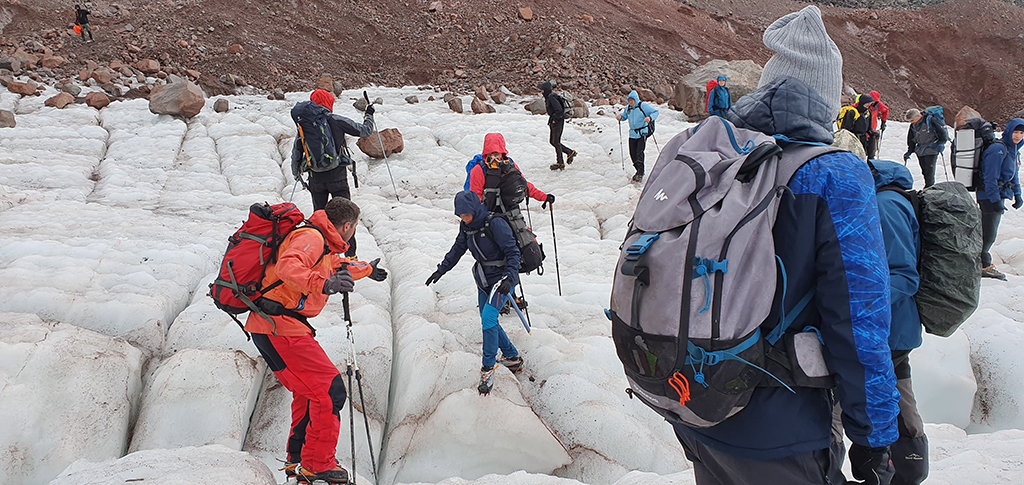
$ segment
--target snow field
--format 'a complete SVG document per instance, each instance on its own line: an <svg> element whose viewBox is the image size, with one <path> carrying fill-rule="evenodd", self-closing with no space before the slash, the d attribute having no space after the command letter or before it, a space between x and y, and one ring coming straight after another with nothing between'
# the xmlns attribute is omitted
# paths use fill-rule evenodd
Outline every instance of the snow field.
<svg viewBox="0 0 1024 485"><path fill-rule="evenodd" d="M354 399L358 475L371 477L362 413L366 413L383 483L692 484L692 474L669 424L622 391L626 386L604 314L618 249L642 185L627 183L633 167L621 168L615 108L567 124L563 142L581 153L563 173L547 170L554 158L543 116L530 116L514 99L490 115L454 114L440 101L406 105L404 97L418 90L374 89L385 100L376 117L378 126L402 131L406 148L388 160L401 200L397 202L385 162L366 158L351 142L361 186L352 193L364 212L358 234L360 260L381 258L391 277L384 284L362 280L352 296L353 327L366 407ZM0 483L38 483L61 474L54 483L123 483L128 477L169 484L228 480L235 484L283 482L279 469L290 422L290 395L264 367L253 345L205 295L229 236L254 202L288 200L294 185L288 161L295 131L287 112L309 93L292 93L284 103L251 96L230 96L232 111L220 115L209 107L189 122L150 114L144 101L117 102L100 112L78 104L62 110L42 107L42 99L0 94L0 107L19 112L17 129L0 129L0 311L36 314L0 317L0 414L21 425L0 431L0 449L37 450L58 446L39 438L59 428L61 453L28 452L5 460ZM915 389L925 421L944 424L929 427L932 452L932 483L1021 483L1022 431L986 431L1021 427L1020 316L1016 286L1024 249L1024 220L1009 211L994 251L1011 282L985 281L981 308L952 339L930 337L912 355ZM466 162L480 150L485 132L503 132L511 155L531 183L557 197L554 211L562 294L558 294L550 212L530 201L529 219L547 255L544 275L523 276L534 332L528 336L514 314L500 321L527 363L521 375L499 368L489 397L476 393L481 341L470 255L432 287L422 285L459 232L451 201L464 184ZM351 353L338 296L312 321L324 350L343 371ZM882 147L882 158L900 160L907 124L892 122ZM664 108L658 122L660 146L690 125ZM114 406L66 394L65 380L82 374L73 384L124 403ZM361 121L351 104L362 91L349 91L338 97L334 112ZM104 355L126 355L116 372L87 359L89 347ZM351 459L346 405L337 456L347 468ZM309 215L310 195L299 187L293 201ZM55 352L72 332L79 352ZM647 173L654 167L659 147L648 141ZM85 429L63 422L77 412ZM107 422L104 436L87 425ZM24 386L32 384L34 400L25 401ZM915 161L908 164L921 186Z"/></svg>

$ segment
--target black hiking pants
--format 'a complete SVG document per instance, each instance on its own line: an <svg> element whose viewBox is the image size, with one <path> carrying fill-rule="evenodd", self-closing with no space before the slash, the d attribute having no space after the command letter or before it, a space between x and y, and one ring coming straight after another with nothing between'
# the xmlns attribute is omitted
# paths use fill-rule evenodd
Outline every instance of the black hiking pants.
<svg viewBox="0 0 1024 485"><path fill-rule="evenodd" d="M639 138L629 138L629 149L630 157L638 175L645 175L645 156L644 152L646 144L646 137L641 137Z"/></svg>
<svg viewBox="0 0 1024 485"><path fill-rule="evenodd" d="M982 201L978 201L982 211L982 227L983 245L981 257L982 263L982 268L992 265L992 258L990 251L996 239L1001 218L1002 213L996 205Z"/></svg>
<svg viewBox="0 0 1024 485"><path fill-rule="evenodd" d="M841 468L842 444L813 452L774 460L755 460L736 457L709 447L691 438L677 432L677 437L682 445L686 456L693 464L696 485L765 485L769 484L802 485L840 485L845 483Z"/></svg>
<svg viewBox="0 0 1024 485"><path fill-rule="evenodd" d="M340 166L328 172L318 173L313 172L309 178L309 190L311 194L314 212L315 211L324 209L330 197L341 197L351 200L350 190L347 179L347 166ZM357 247L355 235L348 241L349 247L345 255L351 257L355 256Z"/></svg>
<svg viewBox="0 0 1024 485"><path fill-rule="evenodd" d="M550 129L550 134L549 143L555 148L557 163L562 164L564 163L563 154L569 155L574 151L561 143L561 139L564 128L564 120L558 120L549 125Z"/></svg>
<svg viewBox="0 0 1024 485"><path fill-rule="evenodd" d="M925 188L932 186L935 182L935 172L936 162L938 155L932 154L934 155L917 155L924 179L925 179Z"/></svg>

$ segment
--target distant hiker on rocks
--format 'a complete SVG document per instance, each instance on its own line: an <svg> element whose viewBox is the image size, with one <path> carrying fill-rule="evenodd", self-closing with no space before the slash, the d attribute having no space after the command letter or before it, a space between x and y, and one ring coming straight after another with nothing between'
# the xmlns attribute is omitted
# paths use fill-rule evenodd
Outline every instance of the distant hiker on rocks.
<svg viewBox="0 0 1024 485"><path fill-rule="evenodd" d="M93 42L93 37L89 23L88 17L91 13L90 11L83 8L77 4L75 5L76 13L76 19L75 24L79 26L81 30L81 36L83 41L89 42ZM89 36L90 39L86 40L86 32Z"/></svg>
<svg viewBox="0 0 1024 485"><path fill-rule="evenodd" d="M1004 200L1013 200L1012 208L1019 210L1024 204L1021 195L1018 170L1021 159L1019 151L1024 145L1024 119L1014 118L1007 122L1000 140L990 144L983 154L981 162L981 176L983 183L983 189L979 189L976 194L977 200L982 213L983 248L981 258L982 269L981 276L1006 280L1004 273L995 269L990 251L995 241L1002 215L1005 210Z"/></svg>
<svg viewBox="0 0 1024 485"><path fill-rule="evenodd" d="M360 137L370 136L374 130L374 105L368 105L365 110L363 123L359 124L348 118L332 114L335 98L329 91L319 89L312 92L309 101L297 103L290 113L300 132L294 141L291 158L292 175L311 193L314 211L324 209L330 197L352 198L348 182L347 171L352 162L347 146L345 135ZM353 236L346 254L351 257L355 257L357 246ZM308 184L301 176L308 171Z"/></svg>
<svg viewBox="0 0 1024 485"><path fill-rule="evenodd" d="M840 111L838 122L839 129L844 129L854 134L861 142L862 146L868 154L868 158L871 159L871 152L867 152L869 145L869 135L871 124L871 115L870 110L875 101L870 95L862 94L857 96L854 105L843 107Z"/></svg>
<svg viewBox="0 0 1024 485"><path fill-rule="evenodd" d="M727 113L732 107L731 95L727 86L727 78L724 74L717 77L717 84L709 93L707 111L709 115L716 116L725 117Z"/></svg>
<svg viewBox="0 0 1024 485"><path fill-rule="evenodd" d="M907 141L908 150L903 157L905 162L909 161L912 154L916 154L918 159L925 182L924 188L929 187L935 183L934 175L937 157L942 152L948 136L942 124L931 115L924 115L919 109L913 108L906 111L906 118L911 124L908 130Z"/></svg>
<svg viewBox="0 0 1024 485"><path fill-rule="evenodd" d="M549 143L556 149L556 163L550 166L551 170L564 170L566 163L571 164L576 156L577 152L565 146L561 142L565 121L565 117L563 99L560 95L553 93L553 87L552 83L546 81L537 86L545 98L546 110L549 117L548 124L550 131ZM563 163L563 154L568 155Z"/></svg>
<svg viewBox="0 0 1024 485"><path fill-rule="evenodd" d="M889 116L889 107L881 101L880 91L871 91L870 94L877 103L870 109L872 116L870 129L872 133L871 141L873 150L867 153L868 159L873 159L877 158L878 151L880 148L881 139L886 127L887 120Z"/></svg>
<svg viewBox="0 0 1024 485"><path fill-rule="evenodd" d="M453 245L437 268L426 281L426 286L435 283L456 265L468 249L476 261L472 269L478 292L478 307L480 311L483 335L482 364L478 389L481 394L488 394L493 385L493 375L499 362L514 372L520 372L524 361L498 322L499 312L520 281L518 271L521 255L511 228L505 220L499 217L489 217L487 209L474 192L461 191L454 198L455 213L461 220L459 233ZM499 347L502 354L500 361L496 360Z"/></svg>
<svg viewBox="0 0 1024 485"><path fill-rule="evenodd" d="M744 409L708 427L673 424L688 459L693 462L697 485L752 484L819 485L845 482L840 469L841 446L832 441L832 408L837 399L842 406L842 421L853 446L848 450L853 475L865 485L888 485L893 475L889 447L897 438L898 395L888 342L890 325L889 274L872 176L867 165L850 152L825 152L800 165L789 179L772 231L776 261L781 271L772 312L759 329L764 336L785 322L789 324L767 355L769 367L774 353L803 337L808 357L820 341L826 350L816 354L823 367L812 375L834 376L834 386L814 380L793 381L790 391L767 376L760 379ZM833 142L832 124L839 114L842 85L842 56L827 34L818 7L810 6L774 21L763 34L764 45L775 52L763 69L758 89L737 101L728 118L738 127L797 142L781 142L783 165L801 162L801 155ZM681 399L693 399L697 388L701 399L712 399L719 391L731 396L732 389L724 383L698 381L677 388ZM699 226L704 245L713 244L704 226ZM734 270L732 262L710 281ZM724 407L737 402L722 396ZM741 269L738 278L754 277ZM692 286L703 287L698 276ZM714 372L704 365L701 372ZM711 406L705 401L695 405Z"/></svg>
<svg viewBox="0 0 1024 485"><path fill-rule="evenodd" d="M308 483L319 480L335 483L347 483L349 473L336 462L335 455L340 427L339 412L345 405L346 390L340 373L314 337L315 332L307 319L319 315L332 294L353 292L355 280L365 277L378 281L386 280L387 272L373 263L360 262L340 257L348 248L347 241L354 235L360 212L358 206L344 198L335 198L309 217L310 225L297 228L288 234L279 246L276 260L267 266L262 288L271 288L261 294L260 306L272 321L268 321L255 312L250 312L245 328L269 367L284 387L293 393L292 420L287 446L286 474Z"/></svg>
<svg viewBox="0 0 1024 485"><path fill-rule="evenodd" d="M493 187L487 187L487 181L486 169L500 169L505 165L510 163L513 168L521 174L519 167L508 155L505 140L501 133L490 133L485 135L482 153L475 156L467 165L467 177L463 190L469 190L478 195L482 202L489 205L488 210L493 212L500 210L496 206L501 200L497 197L485 197L491 193L497 195L500 190L501 173L494 173L492 183ZM554 203L555 197L538 189L531 183L526 181L528 196L540 202Z"/></svg>
<svg viewBox="0 0 1024 485"><path fill-rule="evenodd" d="M653 135L653 123L658 117L659 111L647 103L640 101L638 94L635 90L630 92L627 99L628 106L616 119L620 121L627 120L629 127L629 153L636 172L632 178L634 182L641 182L645 173L645 157L644 152L647 138Z"/></svg>
<svg viewBox="0 0 1024 485"><path fill-rule="evenodd" d="M902 192L913 189L913 176L904 165L890 161L874 160L870 162L877 192L877 201L882 233L889 270L891 323L888 342L900 397L897 421L899 438L892 445L892 459L895 472L892 483L902 485L919 485L928 475L928 448L923 421L918 411L911 380L910 352L922 344L922 326L915 297L919 287L918 258L920 251L919 223L913 205ZM917 459L907 459L916 455Z"/></svg>

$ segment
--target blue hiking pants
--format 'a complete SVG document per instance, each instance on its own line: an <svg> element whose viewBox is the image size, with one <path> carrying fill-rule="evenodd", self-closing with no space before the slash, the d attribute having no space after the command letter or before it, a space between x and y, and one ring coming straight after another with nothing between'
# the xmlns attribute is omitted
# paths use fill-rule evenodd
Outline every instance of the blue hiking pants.
<svg viewBox="0 0 1024 485"><path fill-rule="evenodd" d="M496 295L492 301L487 301L489 293L478 289L478 306L480 310L483 333L482 366L486 368L494 367L496 361L497 349L501 349L502 355L506 358L513 358L518 356L518 352L511 342L498 322L499 311L509 297L508 295Z"/></svg>

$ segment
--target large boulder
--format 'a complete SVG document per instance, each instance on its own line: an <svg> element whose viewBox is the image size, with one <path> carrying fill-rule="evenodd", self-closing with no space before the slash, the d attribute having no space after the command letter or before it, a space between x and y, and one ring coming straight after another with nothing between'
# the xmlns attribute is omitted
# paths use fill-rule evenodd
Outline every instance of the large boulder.
<svg viewBox="0 0 1024 485"><path fill-rule="evenodd" d="M480 86L476 88L475 93L475 97L481 100L482 101L488 101L489 97L487 91L483 86Z"/></svg>
<svg viewBox="0 0 1024 485"><path fill-rule="evenodd" d="M16 121L14 113L12 111L4 110L0 110L0 128L12 128L16 127Z"/></svg>
<svg viewBox="0 0 1024 485"><path fill-rule="evenodd" d="M526 108L531 114L538 115L546 115L546 104L544 99L536 99L527 104Z"/></svg>
<svg viewBox="0 0 1024 485"><path fill-rule="evenodd" d="M319 89L323 90L334 93L334 84L333 79L329 76L323 76L316 80L314 89Z"/></svg>
<svg viewBox="0 0 1024 485"><path fill-rule="evenodd" d="M205 99L202 91L196 84L171 75L169 84L155 89L151 92L149 100L149 110L155 114L164 114L189 118L198 115L205 104Z"/></svg>
<svg viewBox="0 0 1024 485"><path fill-rule="evenodd" d="M152 59L143 59L134 64L136 68L140 71L145 74L155 74L159 72L161 67L159 61Z"/></svg>
<svg viewBox="0 0 1024 485"><path fill-rule="evenodd" d="M490 94L491 98L495 103L500 104L504 104L507 99L507 95L500 91L498 91Z"/></svg>
<svg viewBox="0 0 1024 485"><path fill-rule="evenodd" d="M91 92L85 96L85 102L87 105L96 109L102 109L109 105L111 101L109 97L105 94L101 92Z"/></svg>
<svg viewBox="0 0 1024 485"><path fill-rule="evenodd" d="M70 104L74 102L74 97L70 94L65 92L61 92L45 101L44 105L50 107L55 107L61 109Z"/></svg>
<svg viewBox="0 0 1024 485"><path fill-rule="evenodd" d="M22 48L18 48L12 55L12 56L20 61L22 68L29 69L34 69L40 58L40 57L36 55L25 52Z"/></svg>
<svg viewBox="0 0 1024 485"><path fill-rule="evenodd" d="M589 118L589 109L586 103L579 99L573 99L573 118Z"/></svg>
<svg viewBox="0 0 1024 485"><path fill-rule="evenodd" d="M478 114L487 113L487 104L478 97L474 97L471 103L471 108L474 114Z"/></svg>
<svg viewBox="0 0 1024 485"><path fill-rule="evenodd" d="M448 101L448 105L451 110L457 113L464 113L462 98L454 97Z"/></svg>
<svg viewBox="0 0 1024 485"><path fill-rule="evenodd" d="M730 93L733 102L756 89L763 69L758 64L750 60L729 61L717 60L712 60L688 74L676 85L675 94L672 100L673 106L691 116L706 116L707 83L721 75L727 76Z"/></svg>
<svg viewBox="0 0 1024 485"><path fill-rule="evenodd" d="M102 67L93 71L91 78L101 85L109 83L113 81L115 75L112 71L107 68Z"/></svg>
<svg viewBox="0 0 1024 485"><path fill-rule="evenodd" d="M384 130L379 133L380 139L379 141L377 132L371 133L369 137L360 138L357 142L357 146L363 153L372 158L379 159L384 158L384 155L390 156L394 153L401 153L404 149L404 141L400 132L394 128ZM382 141L386 150L382 152L380 142Z"/></svg>
<svg viewBox="0 0 1024 485"><path fill-rule="evenodd" d="M48 69L53 69L61 67L66 61L64 57L58 56L44 56L41 60L41 66Z"/></svg>
<svg viewBox="0 0 1024 485"><path fill-rule="evenodd" d="M7 88L10 92L23 95L34 95L36 92L36 85L30 82L22 82L14 81L8 83Z"/></svg>

